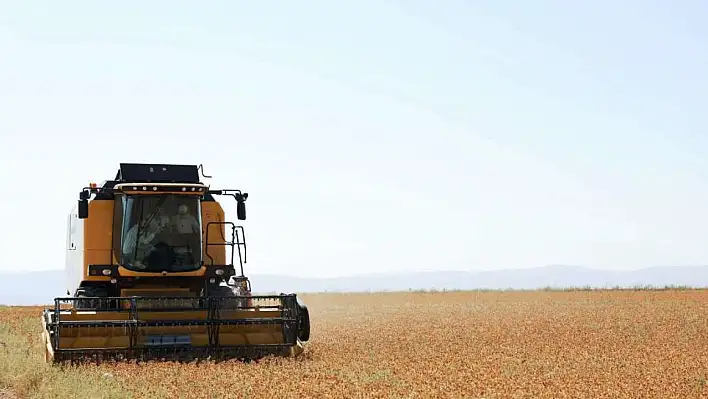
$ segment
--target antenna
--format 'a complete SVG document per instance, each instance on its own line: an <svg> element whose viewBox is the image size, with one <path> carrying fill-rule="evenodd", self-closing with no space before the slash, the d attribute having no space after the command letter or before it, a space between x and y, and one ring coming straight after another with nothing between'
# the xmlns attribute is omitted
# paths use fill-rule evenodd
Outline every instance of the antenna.
<svg viewBox="0 0 708 399"><path fill-rule="evenodd" d="M199 164L198 169L200 172L202 176L202 177L207 178L212 178L212 176L209 176L205 175L204 171L203 164Z"/></svg>

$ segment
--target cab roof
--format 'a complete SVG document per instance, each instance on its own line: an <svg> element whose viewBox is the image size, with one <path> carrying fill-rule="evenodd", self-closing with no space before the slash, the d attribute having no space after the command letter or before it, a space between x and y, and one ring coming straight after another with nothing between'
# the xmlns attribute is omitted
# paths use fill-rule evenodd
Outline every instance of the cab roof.
<svg viewBox="0 0 708 399"><path fill-rule="evenodd" d="M121 163L115 181L120 183L124 182L137 183L200 183L198 166L194 165L164 164Z"/></svg>

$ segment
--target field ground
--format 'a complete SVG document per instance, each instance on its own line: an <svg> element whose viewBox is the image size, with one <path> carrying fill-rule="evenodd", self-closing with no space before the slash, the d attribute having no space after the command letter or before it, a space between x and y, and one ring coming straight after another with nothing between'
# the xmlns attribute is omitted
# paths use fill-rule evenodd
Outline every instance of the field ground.
<svg viewBox="0 0 708 399"><path fill-rule="evenodd" d="M0 308L0 398L195 398L354 397L556 398L571 397L606 398L628 397L685 398L708 397L708 290L629 290L625 291L448 292L444 293L318 294L302 295L310 309L313 328L312 339L303 358L268 360L247 364L235 362L216 364L121 364L62 369L45 365L40 342L40 308Z"/></svg>

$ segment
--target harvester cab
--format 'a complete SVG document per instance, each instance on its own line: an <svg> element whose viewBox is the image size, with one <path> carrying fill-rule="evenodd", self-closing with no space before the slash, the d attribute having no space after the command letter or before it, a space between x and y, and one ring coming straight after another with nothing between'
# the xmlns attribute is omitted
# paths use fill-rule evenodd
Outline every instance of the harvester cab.
<svg viewBox="0 0 708 399"><path fill-rule="evenodd" d="M47 361L98 359L170 359L231 358L252 359L267 355L296 356L302 353L310 334L309 311L296 294L252 295L250 283L243 270L246 259L245 228L225 219L223 209L216 197L232 197L237 203L237 218L245 221L248 194L237 190L214 190L199 180L200 165L139 164L122 163L115 178L100 185L92 184L80 191L78 203L68 217L66 259L67 297L55 298L54 305L44 310L42 319Z"/></svg>

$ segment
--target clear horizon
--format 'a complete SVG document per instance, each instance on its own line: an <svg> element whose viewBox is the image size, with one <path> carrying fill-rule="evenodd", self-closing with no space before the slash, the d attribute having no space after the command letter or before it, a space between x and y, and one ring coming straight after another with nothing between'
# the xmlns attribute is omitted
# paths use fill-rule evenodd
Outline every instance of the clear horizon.
<svg viewBox="0 0 708 399"><path fill-rule="evenodd" d="M202 163L215 188L239 188L249 193L246 233L249 259L245 273L333 277L372 272L412 272L420 270L493 270L566 264L606 270L627 270L662 265L700 265L708 262L702 231L708 223L707 124L701 110L707 99L708 34L700 21L708 5L693 0L671 4L654 1L567 3L551 1L543 3L505 2L472 4L459 0L440 3L365 0L354 4L314 3L309 7L294 4L207 2L201 6L156 0L136 10L106 2L56 2L8 3L0 6L0 48L5 56L0 66L0 154L4 167L0 175L0 205L5 211L0 236L4 256L0 272L63 269L67 214L85 185L113 178L120 162ZM225 209L235 221L235 203L225 202Z"/></svg>

